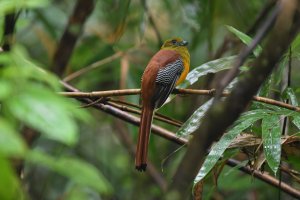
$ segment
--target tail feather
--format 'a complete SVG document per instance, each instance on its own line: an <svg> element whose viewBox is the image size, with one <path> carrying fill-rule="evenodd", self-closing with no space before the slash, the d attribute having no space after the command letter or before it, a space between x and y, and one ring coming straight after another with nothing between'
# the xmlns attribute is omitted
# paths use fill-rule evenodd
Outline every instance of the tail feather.
<svg viewBox="0 0 300 200"><path fill-rule="evenodd" d="M148 146L150 135L151 130L151 126L153 115L154 109L150 107L145 106L142 110L141 117L140 127L139 129L137 147L135 161L136 169L140 171L145 171L147 166L147 160Z"/></svg>

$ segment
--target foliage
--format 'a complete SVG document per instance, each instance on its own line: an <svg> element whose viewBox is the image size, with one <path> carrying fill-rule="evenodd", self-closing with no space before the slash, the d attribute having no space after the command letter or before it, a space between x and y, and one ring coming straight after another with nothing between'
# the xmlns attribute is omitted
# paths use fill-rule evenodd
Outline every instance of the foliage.
<svg viewBox="0 0 300 200"><path fill-rule="evenodd" d="M205 177L216 164L226 150L236 137L240 133L256 123L258 120L262 120L262 136L264 152L267 162L271 170L276 174L281 161L281 130L280 123L282 115L293 118L292 122L299 128L298 119L299 113L269 105L267 106L270 109L255 109L244 113L228 132L224 134L222 138L211 148L197 176L194 181L195 185ZM205 116L205 112L208 110L212 100L210 100L197 109L176 133L180 136L185 136L192 133L200 126L201 118ZM292 88L286 88L282 95L287 99L291 99L292 105L298 106L296 95ZM249 44L252 38L237 30L232 27L228 26L228 29L239 37L245 44ZM257 57L262 48L258 46L254 53ZM219 63L215 63L214 68L218 68ZM264 104L259 106L264 107ZM296 39L294 43L298 42ZM271 78L268 82L272 81Z"/></svg>
<svg viewBox="0 0 300 200"><path fill-rule="evenodd" d="M64 98L58 94L62 89L59 78L52 73L53 56L77 1L19 0L1 0L0 5L0 37L2 46L5 40L5 15L16 13L16 23L11 51L0 51L0 199L140 199L160 199L163 191L160 181L170 183L183 151L175 151L179 147L162 138L151 137L149 152L149 159L156 170L168 155L176 152L164 165L164 172L140 174L134 171L132 152L138 128L128 124L123 124L104 113L89 109L80 108L80 104L75 100ZM209 86L213 76L218 77L231 68L243 46L248 45L253 41L253 34L250 30L258 14L268 1L207 1L186 0L180 1L122 1L113 0L109 1L95 1L94 9L79 37L65 71L65 76L98 62L114 54L122 52L121 56L80 75L69 83L84 91L106 90L122 88L140 88L140 77L151 56L158 50L160 38L164 39L177 35L188 40L191 57L191 70L181 88L193 87L197 88ZM281 162L286 162L291 169L300 170L297 151L288 152L282 144L282 126L285 116L288 120L287 137L295 136L300 130L300 113L269 104L254 102L210 149L194 182L204 181L204 200L219 195L227 199L240 199L241 195L250 194L257 194L259 198L268 199L276 196L270 185L257 181L253 182L252 177L239 173L236 168L222 167L228 158L239 157L244 165L250 160L256 162L256 155L247 155L237 150L232 153L227 149L240 133L245 132L262 139L262 144L248 149L252 152L263 152L265 164L264 170L278 175ZM291 44L291 52L284 55L278 67L260 89L258 95L287 102L298 107L299 95L299 71L295 66L299 59L300 36ZM184 122L182 126L178 128L153 120L157 124L177 133L179 137L189 138L192 133L197 131L202 119L212 103L213 97L205 102L193 95L189 96L174 95L171 99L159 112ZM139 105L139 96L128 96L121 100ZM286 84L287 69L292 57L291 85ZM263 45L259 44L253 51L255 57L259 56ZM19 178L20 172L18 163L22 163L22 172L23 180ZM38 133L32 141L30 135L31 131ZM253 60L253 56L247 60L246 66ZM221 170L216 176L216 169ZM241 68L241 75L245 72Z"/></svg>
<svg viewBox="0 0 300 200"><path fill-rule="evenodd" d="M78 103L71 101L55 94L61 90L61 86L58 78L54 75L44 70L32 61L26 51L22 46L15 46L10 52L1 52L0 57L1 66L0 71L1 82L0 87L1 116L0 119L0 143L1 167L2 171L0 187L7 190L0 190L0 195L1 199L15 199L25 195L9 161L9 158L20 159L31 162L38 165L42 165L50 169L68 177L73 181L92 187L102 193L108 193L111 189L109 184L100 172L92 166L77 158L70 158L63 156L58 160L50 154L43 153L39 153L35 150L28 147L22 137L22 129L29 127L39 132L42 136L69 146L75 145L78 140L78 121L85 122L91 119L87 112L79 108ZM4 13L7 13L14 9L17 4L19 9L24 7L28 8L45 5L44 1L29 1L21 3L18 1L3 1L1 8ZM69 164L70 168L66 168Z"/></svg>
<svg viewBox="0 0 300 200"><path fill-rule="evenodd" d="M247 35L238 30L231 26L226 26L229 31L230 31L238 37L244 44L249 45L252 41L251 37L250 37ZM253 52L256 57L258 57L260 53L262 50L263 49L259 46L257 46L254 50Z"/></svg>

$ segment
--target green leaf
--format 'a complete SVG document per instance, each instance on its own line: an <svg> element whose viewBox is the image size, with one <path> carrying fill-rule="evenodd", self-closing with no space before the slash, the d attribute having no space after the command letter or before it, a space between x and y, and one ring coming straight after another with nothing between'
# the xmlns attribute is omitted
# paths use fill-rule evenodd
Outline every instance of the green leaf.
<svg viewBox="0 0 300 200"><path fill-rule="evenodd" d="M275 69L273 73L270 75L273 77L274 81L273 85L278 85L280 84L282 80L285 76L284 74L287 67L288 59L289 61L289 56L286 54L285 54L278 65L277 69Z"/></svg>
<svg viewBox="0 0 300 200"><path fill-rule="evenodd" d="M286 94L286 98L290 99L292 105L294 106L298 106L298 102L297 97L293 89L289 87L285 89L284 93Z"/></svg>
<svg viewBox="0 0 300 200"><path fill-rule="evenodd" d="M185 88L193 84L202 76L206 75L210 73L216 73L223 70L231 68L236 56L228 56L230 57L226 57L210 61L197 67L191 71L189 73L186 78L186 79L183 83L178 86L180 88Z"/></svg>
<svg viewBox="0 0 300 200"><path fill-rule="evenodd" d="M274 115L270 115L262 119L262 135L264 151L265 156L268 164L274 173L276 174L277 171L280 163L281 153L281 139L280 120L280 116Z"/></svg>
<svg viewBox="0 0 300 200"><path fill-rule="evenodd" d="M64 195L64 199L69 200L80 200L89 199L90 194L92 193L91 189L90 189L86 187L82 187L82 185L74 184L73 184L66 190L68 190Z"/></svg>
<svg viewBox="0 0 300 200"><path fill-rule="evenodd" d="M39 67L31 61L26 51L23 47L19 46L14 46L13 51L9 53L11 61L13 62L13 67L7 68L4 73L4 75L8 75L11 78L16 78L16 74L18 75L17 77L19 78L21 77L26 79L26 81L36 81L40 83L42 83L50 87L48 89L52 89L57 92L57 91L61 90L61 85L58 78L53 74L48 72L45 70ZM17 73L14 72L17 70Z"/></svg>
<svg viewBox="0 0 300 200"><path fill-rule="evenodd" d="M276 115L284 115L289 117L290 116L300 115L300 113L295 111L284 108L277 106L269 104L258 102L253 102L253 105L261 108L267 108L262 110L266 110L268 113Z"/></svg>
<svg viewBox="0 0 300 200"><path fill-rule="evenodd" d="M298 34L296 38L294 40L291 47L292 52L293 52L299 48L300 46L300 34Z"/></svg>
<svg viewBox="0 0 300 200"><path fill-rule="evenodd" d="M32 84L31 87L27 87L20 93L14 96L11 100L7 102L7 105L15 117L24 122L28 125L36 129L49 138L71 145L75 143L78 139L76 122L73 117L74 117L73 113L77 108L72 105L68 100L61 97L47 90L43 87L36 86L35 84Z"/></svg>
<svg viewBox="0 0 300 200"><path fill-rule="evenodd" d="M18 133L16 133L14 129L5 119L1 118L0 119L0 155L9 156L23 156L26 150L26 146Z"/></svg>
<svg viewBox="0 0 300 200"><path fill-rule="evenodd" d="M270 92L271 85L272 81L272 76L271 76L267 78L264 82L260 88L259 93L258 91L258 96L267 97L269 96Z"/></svg>
<svg viewBox="0 0 300 200"><path fill-rule="evenodd" d="M195 131L200 126L202 117L204 116L206 112L210 107L213 101L213 99L211 99L205 103L196 110L190 117L179 129L176 133L176 135L181 136L185 136L189 135Z"/></svg>
<svg viewBox="0 0 300 200"><path fill-rule="evenodd" d="M300 131L300 116L298 115L297 115L293 116L292 124L293 123Z"/></svg>
<svg viewBox="0 0 300 200"><path fill-rule="evenodd" d="M12 166L10 165L10 161L9 161L2 155L0 155L0 167L1 165L0 175L1 179L0 184L0 199L6 200L15 199L25 199L22 193L21 187L18 179L13 170Z"/></svg>
<svg viewBox="0 0 300 200"><path fill-rule="evenodd" d="M20 89L21 91L25 87L27 82L33 82L37 84L42 84L47 86L51 89L56 92L61 90L61 85L58 78L54 75L35 65L29 58L25 49L19 46L15 46L10 52L5 52L0 54L0 63L6 67L1 70L1 80L8 82L6 83L14 86L12 87L16 90Z"/></svg>
<svg viewBox="0 0 300 200"><path fill-rule="evenodd" d="M11 12L17 9L17 10L23 8L32 8L45 6L50 2L47 0L1 0L0 5L0 16L7 13Z"/></svg>
<svg viewBox="0 0 300 200"><path fill-rule="evenodd" d="M230 130L222 136L220 140L212 147L201 168L199 172L194 181L194 185L195 184L203 179L210 171L215 165L222 156L224 152L235 138L238 134L239 134L244 130L251 126L253 123L267 115L267 110L264 110L260 109L258 110L248 111L241 116Z"/></svg>
<svg viewBox="0 0 300 200"><path fill-rule="evenodd" d="M90 164L78 159L66 157L55 158L51 156L36 150L31 150L28 154L27 160L35 164L44 166L56 172L69 178L76 183L90 187L102 193L108 194L113 190L110 184L97 168Z"/></svg>
<svg viewBox="0 0 300 200"><path fill-rule="evenodd" d="M227 26L229 25L226 26L228 30L237 36L244 44L248 45L252 42L252 38L231 26ZM258 45L254 50L254 52L253 52L256 58L257 57L258 57L262 50L262 48Z"/></svg>
<svg viewBox="0 0 300 200"><path fill-rule="evenodd" d="M10 83L9 81L4 80L0 80L0 100L2 100L6 98L8 98L11 93L13 89L13 87Z"/></svg>
<svg viewBox="0 0 300 200"><path fill-rule="evenodd" d="M0 54L0 63L7 67L1 68L1 78L4 83L1 87L5 89L0 95L3 102L3 106L7 107L9 112L6 114L11 115L31 127L41 132L44 136L70 145L75 143L78 140L76 119L81 119L88 120L89 118L85 111L75 107L78 105L70 100L57 95L56 92L61 89L61 85L59 82L57 77L36 66L28 57L25 49L16 45L11 51ZM8 94L10 98L6 98Z"/></svg>

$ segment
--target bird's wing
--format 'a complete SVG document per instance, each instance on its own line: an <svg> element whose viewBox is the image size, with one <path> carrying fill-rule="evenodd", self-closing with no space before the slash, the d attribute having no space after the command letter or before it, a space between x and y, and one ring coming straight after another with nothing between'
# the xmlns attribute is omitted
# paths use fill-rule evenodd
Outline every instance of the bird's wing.
<svg viewBox="0 0 300 200"><path fill-rule="evenodd" d="M155 108L158 108L163 105L163 104L166 100L174 88L176 83L182 72L184 68L183 61L179 58L173 62L166 65L166 66L159 69L155 82L155 90L154 95L152 101L155 105Z"/></svg>

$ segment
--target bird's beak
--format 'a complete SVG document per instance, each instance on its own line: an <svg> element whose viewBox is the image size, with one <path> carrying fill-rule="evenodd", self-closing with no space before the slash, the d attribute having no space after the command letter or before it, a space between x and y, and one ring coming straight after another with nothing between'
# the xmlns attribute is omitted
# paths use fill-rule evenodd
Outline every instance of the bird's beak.
<svg viewBox="0 0 300 200"><path fill-rule="evenodd" d="M188 42L184 40L180 42L180 46L187 46L188 44Z"/></svg>

